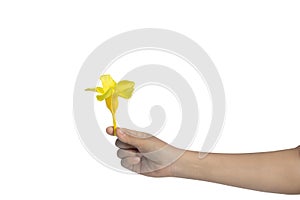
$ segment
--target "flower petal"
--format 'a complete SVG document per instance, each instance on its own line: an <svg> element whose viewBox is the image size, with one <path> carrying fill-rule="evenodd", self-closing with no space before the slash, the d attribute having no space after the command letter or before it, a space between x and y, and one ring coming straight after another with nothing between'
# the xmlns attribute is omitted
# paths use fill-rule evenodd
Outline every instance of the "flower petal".
<svg viewBox="0 0 300 200"><path fill-rule="evenodd" d="M116 111L118 107L118 98L116 94L114 94L109 97L105 99L107 108L111 111L112 115L115 115Z"/></svg>
<svg viewBox="0 0 300 200"><path fill-rule="evenodd" d="M116 86L116 82L114 81L110 75L103 75L100 77L100 81L101 80L104 92L105 92L110 88L114 88Z"/></svg>
<svg viewBox="0 0 300 200"><path fill-rule="evenodd" d="M86 88L85 91L92 91L93 92L104 93L104 92L103 88L99 87L95 87L97 88Z"/></svg>
<svg viewBox="0 0 300 200"><path fill-rule="evenodd" d="M111 97L113 93L113 89L111 87L110 89L106 91L107 92L101 95L98 95L96 96L97 100L101 101L110 97L110 95Z"/></svg>
<svg viewBox="0 0 300 200"><path fill-rule="evenodd" d="M131 97L134 90L134 87L135 83L131 81L125 80L120 81L117 85L116 89L116 93L121 97L126 98L124 99L129 99Z"/></svg>
<svg viewBox="0 0 300 200"><path fill-rule="evenodd" d="M102 87L96 87L96 92L100 93L104 93L104 91Z"/></svg>

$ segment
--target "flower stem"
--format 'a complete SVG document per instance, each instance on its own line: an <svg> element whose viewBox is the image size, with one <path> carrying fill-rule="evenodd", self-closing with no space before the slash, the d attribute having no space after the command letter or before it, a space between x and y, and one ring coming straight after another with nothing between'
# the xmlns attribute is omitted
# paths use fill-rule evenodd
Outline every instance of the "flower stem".
<svg viewBox="0 0 300 200"><path fill-rule="evenodd" d="M116 119L115 114L112 114L113 120L113 132L115 137L116 135L116 127L117 129L116 124Z"/></svg>

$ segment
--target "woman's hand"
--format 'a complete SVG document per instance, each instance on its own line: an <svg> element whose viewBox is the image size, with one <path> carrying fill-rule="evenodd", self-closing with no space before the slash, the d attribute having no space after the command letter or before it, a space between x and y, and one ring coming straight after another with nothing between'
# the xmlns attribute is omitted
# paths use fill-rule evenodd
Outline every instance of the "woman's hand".
<svg viewBox="0 0 300 200"><path fill-rule="evenodd" d="M120 149L117 151L117 155L121 160L121 165L126 168L134 172L148 176L157 177L164 177L173 176L174 164L178 158L182 155L183 151L172 146L147 133L140 132L123 128L117 128L117 135L116 146ZM109 126L106 130L108 134L113 135L113 128Z"/></svg>

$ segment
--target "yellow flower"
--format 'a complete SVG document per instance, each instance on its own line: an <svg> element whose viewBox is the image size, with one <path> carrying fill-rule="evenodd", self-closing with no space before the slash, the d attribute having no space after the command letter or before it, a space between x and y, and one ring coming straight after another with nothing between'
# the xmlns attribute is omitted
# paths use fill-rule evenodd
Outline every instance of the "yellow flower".
<svg viewBox="0 0 300 200"><path fill-rule="evenodd" d="M101 101L105 99L107 108L109 109L112 115L113 121L114 131L114 135L116 135L116 111L118 107L118 96L123 97L121 98L129 99L132 95L134 88L135 83L131 81L125 80L123 80L117 83L114 81L110 75L102 75L100 78L103 87L89 88L85 89L86 91L90 91L99 93L100 94L96 96L97 100Z"/></svg>

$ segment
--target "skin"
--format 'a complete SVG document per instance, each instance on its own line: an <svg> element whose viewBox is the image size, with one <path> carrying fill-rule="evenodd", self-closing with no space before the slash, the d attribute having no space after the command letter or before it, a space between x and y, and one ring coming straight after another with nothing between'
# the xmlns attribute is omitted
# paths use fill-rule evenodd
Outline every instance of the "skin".
<svg viewBox="0 0 300 200"><path fill-rule="evenodd" d="M268 192L288 194L300 194L300 146L296 148L270 152L257 153L237 154L209 153L203 158L199 159L199 152L182 150L172 146L153 136L146 133L136 131L123 128L117 128L117 136L116 145L118 148L117 155L121 160L121 165L126 168L132 171L146 176L157 177L174 177L201 180L255 190ZM106 130L108 134L113 135L113 128L109 126Z"/></svg>

